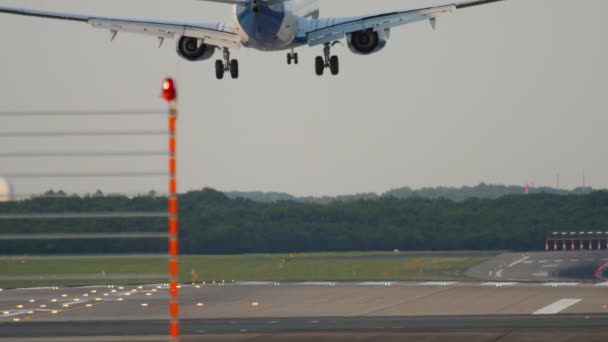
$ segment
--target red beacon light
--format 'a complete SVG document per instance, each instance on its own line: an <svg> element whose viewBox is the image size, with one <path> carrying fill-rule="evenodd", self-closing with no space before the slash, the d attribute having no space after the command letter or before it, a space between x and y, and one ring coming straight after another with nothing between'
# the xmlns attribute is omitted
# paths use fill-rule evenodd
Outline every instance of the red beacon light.
<svg viewBox="0 0 608 342"><path fill-rule="evenodd" d="M174 81L170 78L166 78L163 82L162 87L162 92L161 97L165 99L168 102L174 101L176 98L176 90Z"/></svg>

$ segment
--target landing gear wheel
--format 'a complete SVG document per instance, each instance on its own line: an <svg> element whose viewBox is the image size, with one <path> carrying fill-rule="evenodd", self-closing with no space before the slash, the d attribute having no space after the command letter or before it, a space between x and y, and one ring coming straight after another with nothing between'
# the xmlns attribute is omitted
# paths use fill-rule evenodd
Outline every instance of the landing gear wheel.
<svg viewBox="0 0 608 342"><path fill-rule="evenodd" d="M290 65L291 65L292 61L292 57L291 53L288 53L287 56L287 64Z"/></svg>
<svg viewBox="0 0 608 342"><path fill-rule="evenodd" d="M332 75L338 75L339 73L339 60L338 56L332 56L330 59L330 70Z"/></svg>
<svg viewBox="0 0 608 342"><path fill-rule="evenodd" d="M323 75L325 67L325 62L323 58L324 57L318 56L315 59L315 69L316 75L321 76Z"/></svg>
<svg viewBox="0 0 608 342"><path fill-rule="evenodd" d="M294 64L296 64L296 66L299 62L299 58L298 53L294 53L293 58Z"/></svg>
<svg viewBox="0 0 608 342"><path fill-rule="evenodd" d="M215 64L215 68L216 78L219 80L223 79L224 74L225 70L224 63L222 60L216 60Z"/></svg>
<svg viewBox="0 0 608 342"><path fill-rule="evenodd" d="M237 79L239 76L239 67L238 60L234 59L230 61L230 72L231 76L233 79Z"/></svg>

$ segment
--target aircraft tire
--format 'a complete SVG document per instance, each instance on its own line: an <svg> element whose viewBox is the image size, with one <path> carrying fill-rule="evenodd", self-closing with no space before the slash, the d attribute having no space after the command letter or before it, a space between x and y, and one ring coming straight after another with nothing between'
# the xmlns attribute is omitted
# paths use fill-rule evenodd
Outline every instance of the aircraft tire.
<svg viewBox="0 0 608 342"><path fill-rule="evenodd" d="M315 69L316 75L321 76L323 75L325 67L325 65L323 57L319 56L318 55L315 59Z"/></svg>
<svg viewBox="0 0 608 342"><path fill-rule="evenodd" d="M237 79L239 76L239 67L238 60L234 59L230 61L230 72L231 76L233 79Z"/></svg>
<svg viewBox="0 0 608 342"><path fill-rule="evenodd" d="M338 75L339 73L339 60L338 56L332 56L330 59L330 70L332 75Z"/></svg>
<svg viewBox="0 0 608 342"><path fill-rule="evenodd" d="M215 65L215 70L216 78L219 80L223 79L224 73L224 64L222 60L216 60Z"/></svg>

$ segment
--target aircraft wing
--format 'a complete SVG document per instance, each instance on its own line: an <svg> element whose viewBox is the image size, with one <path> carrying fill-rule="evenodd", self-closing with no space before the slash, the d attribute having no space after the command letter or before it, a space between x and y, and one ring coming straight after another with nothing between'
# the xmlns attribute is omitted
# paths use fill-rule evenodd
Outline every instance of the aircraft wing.
<svg viewBox="0 0 608 342"><path fill-rule="evenodd" d="M477 0L473 1L458 1L438 6L409 10L393 12L369 16L340 18L323 18L311 20L310 25L306 34L308 45L313 46L328 43L344 38L344 36L350 33L370 29L376 31L413 23L421 21L429 20L434 28L436 18L453 13L458 9L487 4L505 0Z"/></svg>
<svg viewBox="0 0 608 342"><path fill-rule="evenodd" d="M87 23L96 28L107 29L112 33L112 38L119 32L125 32L141 34L157 37L160 39L169 38L174 38L180 36L185 36L202 39L207 44L220 47L235 48L240 47L241 41L235 29L228 25L223 23L193 23L173 21L153 20L146 20L125 18L107 17L35 10L0 6L0 13L28 16L35 17L82 22Z"/></svg>

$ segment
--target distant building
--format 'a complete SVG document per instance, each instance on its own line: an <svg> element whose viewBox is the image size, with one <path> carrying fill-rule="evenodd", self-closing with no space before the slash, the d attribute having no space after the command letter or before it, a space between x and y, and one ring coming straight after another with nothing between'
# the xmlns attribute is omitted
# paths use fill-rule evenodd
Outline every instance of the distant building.
<svg viewBox="0 0 608 342"><path fill-rule="evenodd" d="M14 194L12 185L9 180L4 178L0 178L0 202L5 202L10 201L14 199Z"/></svg>

